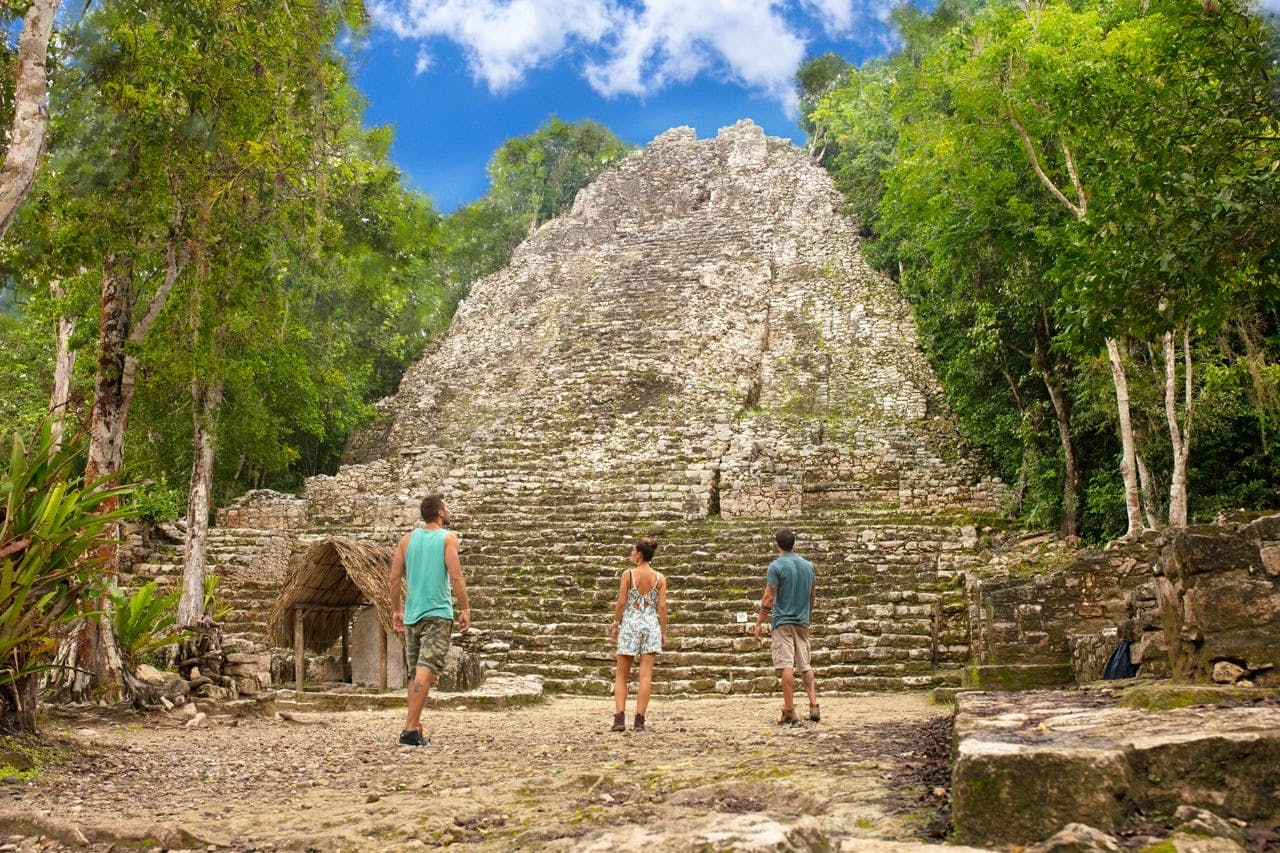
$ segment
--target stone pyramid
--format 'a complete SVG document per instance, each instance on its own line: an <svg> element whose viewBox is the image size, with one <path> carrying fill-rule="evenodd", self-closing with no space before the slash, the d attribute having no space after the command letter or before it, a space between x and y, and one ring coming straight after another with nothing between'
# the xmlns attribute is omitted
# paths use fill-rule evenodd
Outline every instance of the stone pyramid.
<svg viewBox="0 0 1280 853"><path fill-rule="evenodd" d="M658 534L657 568L667 573L672 593L672 646L656 691L773 689L765 652L752 651L743 614L754 612L778 523L798 530L798 550L816 560L825 607L819 617L817 658L839 688L955 683L969 646L961 580L979 545L977 518L997 514L1005 487L984 473L958 435L937 380L919 349L912 314L889 279L870 268L861 255L857 230L829 176L800 150L745 120L702 141L688 128L673 129L608 169L578 196L569 214L544 224L521 245L506 268L475 283L446 334L406 373L396 396L381 403L378 423L354 441L338 474L308 479L303 497L290 501L253 493L220 514L220 527L287 530L297 548L323 534L390 542L415 521L422 494L441 489L451 502L476 611L476 643L495 670L542 673L552 688L608 690L613 653L602 640L631 539Z"/></svg>
<svg viewBox="0 0 1280 853"><path fill-rule="evenodd" d="M982 475L958 441L941 389L918 347L913 318L891 281L866 266L854 223L841 213L842 201L827 174L795 147L744 121L700 142L689 128L672 129L604 173L578 196L570 214L545 224L518 249L507 268L476 283L441 341L410 369L375 429L352 452L370 506L335 500L333 522L379 525L413 520L417 495L427 486L444 486L463 516L506 506L516 497L551 494L573 503L603 496L640 518L798 517L822 507L995 508L1000 486Z"/></svg>

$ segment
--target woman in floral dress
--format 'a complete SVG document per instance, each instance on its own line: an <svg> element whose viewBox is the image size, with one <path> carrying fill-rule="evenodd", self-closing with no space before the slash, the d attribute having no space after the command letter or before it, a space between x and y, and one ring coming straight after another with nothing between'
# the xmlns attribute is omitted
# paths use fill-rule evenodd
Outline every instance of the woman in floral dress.
<svg viewBox="0 0 1280 853"><path fill-rule="evenodd" d="M633 731L645 730L645 715L651 691L654 661L666 641L667 625L666 578L650 566L658 544L652 539L641 539L634 544L630 553L632 568L622 573L610 638L617 645L617 672L615 682L615 713L612 731L625 731L627 689L632 662L639 656L640 666Z"/></svg>

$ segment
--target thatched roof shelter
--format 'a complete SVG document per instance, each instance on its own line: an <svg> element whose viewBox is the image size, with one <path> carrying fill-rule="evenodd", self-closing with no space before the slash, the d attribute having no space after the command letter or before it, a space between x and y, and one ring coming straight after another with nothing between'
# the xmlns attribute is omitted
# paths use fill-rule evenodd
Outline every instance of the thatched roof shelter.
<svg viewBox="0 0 1280 853"><path fill-rule="evenodd" d="M330 538L313 545L289 573L271 610L268 623L272 643L285 648L294 646L296 613L305 611L303 623L306 647L314 651L325 651L344 635L344 627L354 608L367 604L376 606L381 626L392 636L392 604L388 589L388 581L394 550L388 546L373 545L349 539Z"/></svg>

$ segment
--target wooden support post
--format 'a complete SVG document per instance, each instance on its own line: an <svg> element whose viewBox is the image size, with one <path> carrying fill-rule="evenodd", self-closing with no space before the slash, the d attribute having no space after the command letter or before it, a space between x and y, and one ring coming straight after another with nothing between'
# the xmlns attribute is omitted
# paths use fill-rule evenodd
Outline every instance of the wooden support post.
<svg viewBox="0 0 1280 853"><path fill-rule="evenodd" d="M349 625L351 610L344 610L343 615L341 639L342 672L344 682L348 683L352 683L352 670L350 656L350 648Z"/></svg>
<svg viewBox="0 0 1280 853"><path fill-rule="evenodd" d="M298 607L295 611L294 638L295 666L295 676L297 698L300 702L302 698L304 679L304 624L305 610Z"/></svg>
<svg viewBox="0 0 1280 853"><path fill-rule="evenodd" d="M379 655L378 663L379 669L379 689L383 691L387 690L388 686L388 645L389 639L385 628L379 617L378 621Z"/></svg>

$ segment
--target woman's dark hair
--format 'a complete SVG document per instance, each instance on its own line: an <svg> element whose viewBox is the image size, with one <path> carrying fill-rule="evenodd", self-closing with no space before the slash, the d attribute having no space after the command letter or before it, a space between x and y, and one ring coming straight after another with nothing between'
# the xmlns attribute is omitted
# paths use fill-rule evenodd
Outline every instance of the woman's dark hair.
<svg viewBox="0 0 1280 853"><path fill-rule="evenodd" d="M634 542L634 547L642 556L646 563L651 561L656 553L657 545L656 541L650 538L644 538Z"/></svg>
<svg viewBox="0 0 1280 853"><path fill-rule="evenodd" d="M439 493L434 493L424 498L421 503L420 510L422 518L424 521L429 523L436 520L444 506L445 502L443 494Z"/></svg>
<svg viewBox="0 0 1280 853"><path fill-rule="evenodd" d="M793 550L796 538L794 532L789 528L784 527L777 530L775 536L775 540L778 546L785 552L789 552Z"/></svg>

